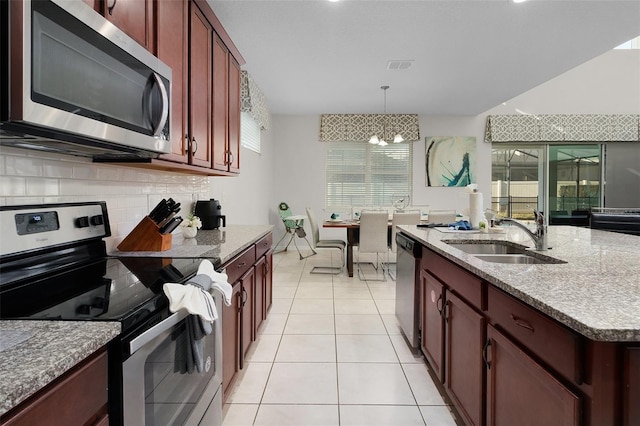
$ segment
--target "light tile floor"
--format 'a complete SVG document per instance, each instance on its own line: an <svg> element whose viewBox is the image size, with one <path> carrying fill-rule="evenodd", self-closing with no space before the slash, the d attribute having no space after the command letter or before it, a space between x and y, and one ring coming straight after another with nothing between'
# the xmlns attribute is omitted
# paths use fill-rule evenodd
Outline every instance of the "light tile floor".
<svg viewBox="0 0 640 426"><path fill-rule="evenodd" d="M296 251L290 249L274 255L273 306L249 353L247 366L241 371L224 408L224 426L272 425L277 426L331 426L390 425L456 426L455 420L432 380L422 356L407 346L395 318L395 281L360 281L357 276L310 274L312 266L330 264L332 254L336 263L338 251L326 250L301 261Z"/></svg>

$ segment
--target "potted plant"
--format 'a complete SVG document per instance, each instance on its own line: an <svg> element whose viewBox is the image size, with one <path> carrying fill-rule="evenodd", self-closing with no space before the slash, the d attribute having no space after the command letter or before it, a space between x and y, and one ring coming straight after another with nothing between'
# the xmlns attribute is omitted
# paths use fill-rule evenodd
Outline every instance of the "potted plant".
<svg viewBox="0 0 640 426"><path fill-rule="evenodd" d="M193 238L197 235L197 230L202 227L202 223L199 217L192 214L190 214L185 221L181 222L182 232L184 238Z"/></svg>

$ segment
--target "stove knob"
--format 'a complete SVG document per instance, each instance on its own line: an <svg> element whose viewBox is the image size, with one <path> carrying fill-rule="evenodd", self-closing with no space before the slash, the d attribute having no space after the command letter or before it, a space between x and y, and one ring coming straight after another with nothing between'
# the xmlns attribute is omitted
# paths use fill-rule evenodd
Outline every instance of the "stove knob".
<svg viewBox="0 0 640 426"><path fill-rule="evenodd" d="M104 224L104 219L102 215L96 215L91 217L90 221L92 226L99 226Z"/></svg>
<svg viewBox="0 0 640 426"><path fill-rule="evenodd" d="M77 228L84 228L89 226L89 217L87 216L83 216L85 217L80 217L76 219L75 223Z"/></svg>

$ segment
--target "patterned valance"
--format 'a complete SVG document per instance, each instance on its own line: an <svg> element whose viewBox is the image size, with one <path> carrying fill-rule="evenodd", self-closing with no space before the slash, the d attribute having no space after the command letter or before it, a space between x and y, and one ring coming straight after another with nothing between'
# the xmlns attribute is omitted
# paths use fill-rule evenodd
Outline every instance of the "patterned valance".
<svg viewBox="0 0 640 426"><path fill-rule="evenodd" d="M626 114L591 114L575 115L492 115L488 116L485 133L485 142L538 142L542 143L559 142L636 142L640 141L640 115Z"/></svg>
<svg viewBox="0 0 640 426"><path fill-rule="evenodd" d="M248 73L249 72L243 70L241 76L241 111L249 113L262 130L268 130L270 125L270 116L268 106L265 97L255 82Z"/></svg>
<svg viewBox="0 0 640 426"><path fill-rule="evenodd" d="M323 114L321 117L319 140L322 142L333 142L342 141L346 142L361 141L367 141L375 134L382 136L386 141L391 142L396 133L400 133L406 141L416 141L420 140L419 126L418 114ZM382 135L384 126L385 134Z"/></svg>

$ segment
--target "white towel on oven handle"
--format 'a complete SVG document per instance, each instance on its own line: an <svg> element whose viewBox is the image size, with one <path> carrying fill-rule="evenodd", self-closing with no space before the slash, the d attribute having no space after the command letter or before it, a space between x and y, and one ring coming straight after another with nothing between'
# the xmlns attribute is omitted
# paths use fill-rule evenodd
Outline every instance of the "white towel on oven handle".
<svg viewBox="0 0 640 426"><path fill-rule="evenodd" d="M217 290L222 294L225 305L230 306L233 289L231 285L228 282L228 274L216 272L213 265L209 260L204 259L199 266L197 274L204 274L210 276L212 283L210 288Z"/></svg>
<svg viewBox="0 0 640 426"><path fill-rule="evenodd" d="M163 290L170 303L169 308L171 312L177 312L184 309L191 314L199 316L203 321L212 322L218 319L218 315L213 298L209 293L202 288L196 285L190 284L164 283Z"/></svg>
<svg viewBox="0 0 640 426"><path fill-rule="evenodd" d="M228 278L226 274L216 272L211 262L205 259L200 264L196 276L189 280L186 284L166 283L163 286L163 291L169 300L170 304L169 308L171 312L176 312L182 309L187 310L190 314L197 315L204 321L213 322L218 318L218 315L213 298L209 292L210 289L217 289L223 296L224 301L227 306L231 305L232 286L227 281Z"/></svg>

